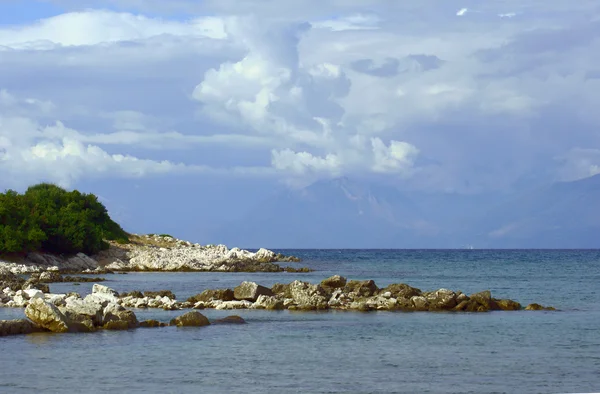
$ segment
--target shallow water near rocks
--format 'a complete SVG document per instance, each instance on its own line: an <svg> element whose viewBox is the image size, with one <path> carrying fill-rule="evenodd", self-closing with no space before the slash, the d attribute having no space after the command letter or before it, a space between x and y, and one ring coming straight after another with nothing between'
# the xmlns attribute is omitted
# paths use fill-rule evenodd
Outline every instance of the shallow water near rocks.
<svg viewBox="0 0 600 394"><path fill-rule="evenodd" d="M509 297L524 304L535 302L560 308L559 312L496 312L476 314L456 313L325 312L321 313L254 311L201 311L211 319L237 314L247 319L248 325L218 325L200 328L167 328L65 335L41 334L0 338L0 347L4 368L0 368L0 392L103 392L108 391L165 393L222 392L324 392L407 392L600 392L600 251L404 251L312 250L308 251L282 251L306 259L297 266L307 265L317 271L307 274L273 273L135 273L124 275L107 275L104 284L120 291L170 289L182 300L207 288L234 287L244 280L251 280L267 286L299 279L315 283L336 273L352 279L374 279L379 286L401 282L427 290L443 287L468 293L489 289L496 298ZM140 320L151 318L167 321L182 311L134 310ZM92 283L50 285L53 292L77 291L83 295L91 290ZM0 319L21 318L23 310L0 309Z"/></svg>

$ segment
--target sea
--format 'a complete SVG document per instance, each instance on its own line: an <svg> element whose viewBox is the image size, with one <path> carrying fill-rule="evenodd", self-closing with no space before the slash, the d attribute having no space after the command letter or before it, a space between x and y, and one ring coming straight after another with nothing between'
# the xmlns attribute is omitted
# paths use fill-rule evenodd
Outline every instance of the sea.
<svg viewBox="0 0 600 394"><path fill-rule="evenodd" d="M472 313L396 312L360 312L224 311L202 310L210 320L237 313L247 321L247 325L216 325L199 328L181 328L171 327L114 332L105 331L89 334L39 334L0 338L0 393L107 393L537 393L600 392L600 250L278 250L302 258L304 262L290 265L311 267L316 271L309 273L132 273L125 275L107 275L104 284L118 291L171 289L181 301L208 288L233 288L247 279L266 286L298 279L315 283L336 273L351 279L373 279L381 287L394 283L405 283L423 290L446 288L471 293L490 289L494 297L515 299L524 305L534 302L555 307L559 311L531 311ZM152 318L167 322L182 311L134 310L140 320ZM50 285L52 293L76 291L83 295L91 291L92 283ZM22 309L0 308L0 320L24 317Z"/></svg>

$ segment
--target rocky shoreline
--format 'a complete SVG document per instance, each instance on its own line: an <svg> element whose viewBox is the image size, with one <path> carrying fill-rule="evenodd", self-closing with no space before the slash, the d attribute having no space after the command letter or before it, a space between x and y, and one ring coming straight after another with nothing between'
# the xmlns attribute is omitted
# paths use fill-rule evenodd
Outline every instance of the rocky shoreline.
<svg viewBox="0 0 600 394"><path fill-rule="evenodd" d="M489 290L468 295L461 292L442 289L426 292L405 284L393 284L381 289L371 280L360 281L350 280L336 275L315 284L296 280L288 284L276 284L270 288L251 282L243 282L235 289L210 289L179 302L171 291L147 292L136 291L120 294L105 286L94 284L92 293L83 298L78 293L60 294L51 294L36 288L34 283L30 283L26 289L14 290L15 286L23 286L16 275L5 271L0 278L0 284L7 285L0 294L0 306L25 308L25 315L30 319L0 321L0 336L38 332L92 332L100 329L121 330L142 327L162 327L168 325L207 325L208 319L196 311L191 311L168 323L155 321L139 322L134 312L125 308L160 308L166 310L212 309L223 310L250 309L309 311L342 310L346 311L453 312L478 312L532 310L556 310L551 307L544 307L538 304L531 304L524 308L521 304L513 300L493 298ZM227 323L244 322L240 317L229 317Z"/></svg>
<svg viewBox="0 0 600 394"><path fill-rule="evenodd" d="M223 245L200 245L166 236L134 234L130 236L130 242L126 244L110 241L108 249L90 257L82 253L72 256L62 256L40 253L30 253L25 256L0 259L0 267L17 274L27 274L51 271L74 274L89 273L100 274L110 272L280 272L310 272L309 268L283 267L276 263L289 262L300 262L298 258L291 256L285 256L263 248L255 252L235 248L229 249Z"/></svg>

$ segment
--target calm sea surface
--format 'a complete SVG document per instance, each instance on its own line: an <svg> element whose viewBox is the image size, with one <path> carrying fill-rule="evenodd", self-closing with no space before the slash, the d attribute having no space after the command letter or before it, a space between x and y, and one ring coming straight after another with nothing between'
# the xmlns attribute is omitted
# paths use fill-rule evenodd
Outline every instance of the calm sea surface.
<svg viewBox="0 0 600 394"><path fill-rule="evenodd" d="M600 251L489 251L290 250L282 252L305 258L298 266L309 266L317 271L307 274L271 273L160 273L108 275L105 284L119 291L168 289L174 291L180 300L209 288L235 287L243 280L251 280L267 286L299 279L315 283L336 273L352 279L374 279L380 287L400 281L428 291L443 287L468 293L490 289L494 297L515 299L523 304L534 302L557 307L559 312L495 312L479 314L434 313L348 312L301 313L297 312L233 311L248 320L248 325L178 329L173 327L87 334L56 335L48 334L0 338L0 393L96 392L195 393L200 392L297 393L416 393L420 392L529 393L600 392ZM165 321L181 313L158 310L136 310L139 319L154 318ZM51 284L52 292L77 291L83 295L91 290L91 284ZM24 315L21 309L0 308L0 319L20 318ZM210 319L229 315L233 312L205 310Z"/></svg>

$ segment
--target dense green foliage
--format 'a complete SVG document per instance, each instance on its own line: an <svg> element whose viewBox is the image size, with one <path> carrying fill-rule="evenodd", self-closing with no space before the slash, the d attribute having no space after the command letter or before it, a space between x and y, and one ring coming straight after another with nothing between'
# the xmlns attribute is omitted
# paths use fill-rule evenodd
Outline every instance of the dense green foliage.
<svg viewBox="0 0 600 394"><path fill-rule="evenodd" d="M88 254L93 254L109 247L105 240L127 241L128 235L118 224L111 220L106 209L93 194L84 194L74 190L70 192L51 184L39 184L31 187L23 194L10 190L0 196L0 253L23 253L35 251L64 254L73 254L81 252Z"/></svg>

